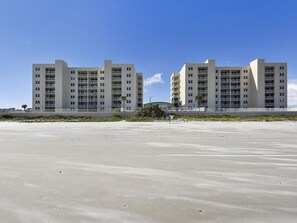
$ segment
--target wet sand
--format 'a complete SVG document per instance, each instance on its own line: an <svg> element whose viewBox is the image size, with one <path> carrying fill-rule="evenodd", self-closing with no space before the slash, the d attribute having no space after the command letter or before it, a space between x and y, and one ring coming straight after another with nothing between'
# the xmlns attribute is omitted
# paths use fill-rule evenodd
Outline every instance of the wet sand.
<svg viewBox="0 0 297 223"><path fill-rule="evenodd" d="M0 122L0 222L41 223L106 222L110 223L127 222L139 223L172 222L188 223L195 222L257 222L293 222L297 222L297 123L291 122L260 123L252 122L218 122L128 123L124 122L110 123L31 123Z"/></svg>

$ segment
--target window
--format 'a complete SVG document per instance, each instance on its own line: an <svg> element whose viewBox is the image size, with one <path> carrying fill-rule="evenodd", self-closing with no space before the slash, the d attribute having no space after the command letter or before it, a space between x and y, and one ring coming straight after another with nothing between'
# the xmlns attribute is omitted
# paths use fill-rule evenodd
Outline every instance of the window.
<svg viewBox="0 0 297 223"><path fill-rule="evenodd" d="M35 84L40 84L40 81L35 81Z"/></svg>
<svg viewBox="0 0 297 223"><path fill-rule="evenodd" d="M40 71L40 69L41 68L37 67L36 66L35 71Z"/></svg>
<svg viewBox="0 0 297 223"><path fill-rule="evenodd" d="M284 96L284 93L280 93L280 96Z"/></svg>
<svg viewBox="0 0 297 223"><path fill-rule="evenodd" d="M127 71L131 71L131 67L127 67Z"/></svg>
<svg viewBox="0 0 297 223"><path fill-rule="evenodd" d="M281 91L283 88L284 90L284 86L280 86Z"/></svg>
<svg viewBox="0 0 297 223"><path fill-rule="evenodd" d="M131 100L127 100L127 103L131 103Z"/></svg>
<svg viewBox="0 0 297 223"><path fill-rule="evenodd" d="M127 80L127 84L131 84L131 80Z"/></svg>
<svg viewBox="0 0 297 223"><path fill-rule="evenodd" d="M35 94L35 97L40 97L40 94Z"/></svg>
<svg viewBox="0 0 297 223"><path fill-rule="evenodd" d="M75 77L71 77L71 80L75 80Z"/></svg>
<svg viewBox="0 0 297 223"><path fill-rule="evenodd" d="M100 92L104 92L104 89L100 89Z"/></svg>
<svg viewBox="0 0 297 223"><path fill-rule="evenodd" d="M188 83L193 83L193 80L188 80Z"/></svg>
<svg viewBox="0 0 297 223"><path fill-rule="evenodd" d="M104 83L100 83L100 86L104 86Z"/></svg>
<svg viewBox="0 0 297 223"><path fill-rule="evenodd" d="M75 95L71 95L71 98L75 98Z"/></svg>
<svg viewBox="0 0 297 223"><path fill-rule="evenodd" d="M188 93L189 98L190 97L194 95L192 93Z"/></svg>
<svg viewBox="0 0 297 223"><path fill-rule="evenodd" d="M104 80L104 77L100 77L100 80Z"/></svg>
<svg viewBox="0 0 297 223"><path fill-rule="evenodd" d="M35 104L40 104L40 101L35 101Z"/></svg>
<svg viewBox="0 0 297 223"><path fill-rule="evenodd" d="M71 83L71 86L75 86L75 83Z"/></svg>
<svg viewBox="0 0 297 223"><path fill-rule="evenodd" d="M127 74L127 77L131 77L131 74Z"/></svg>
<svg viewBox="0 0 297 223"><path fill-rule="evenodd" d="M188 70L193 70L193 67L188 67Z"/></svg>
<svg viewBox="0 0 297 223"><path fill-rule="evenodd" d="M219 83L216 83L216 87L218 84Z"/></svg>
<svg viewBox="0 0 297 223"><path fill-rule="evenodd" d="M280 66L280 70L284 70L284 66Z"/></svg>
<svg viewBox="0 0 297 223"><path fill-rule="evenodd" d="M131 94L127 94L127 97L131 97Z"/></svg>
<svg viewBox="0 0 297 223"><path fill-rule="evenodd" d="M244 88L244 91L247 92L249 90L246 88Z"/></svg>
<svg viewBox="0 0 297 223"><path fill-rule="evenodd" d="M74 91L75 93L75 89L71 89L72 94Z"/></svg>
<svg viewBox="0 0 297 223"><path fill-rule="evenodd" d="M244 82L244 85L248 85L248 82Z"/></svg>
<svg viewBox="0 0 297 223"><path fill-rule="evenodd" d="M192 87L188 87L188 90L192 90L194 88Z"/></svg>
<svg viewBox="0 0 297 223"><path fill-rule="evenodd" d="M188 103L193 103L193 100L188 100Z"/></svg>
<svg viewBox="0 0 297 223"><path fill-rule="evenodd" d="M127 90L131 90L131 87L127 87Z"/></svg>
<svg viewBox="0 0 297 223"><path fill-rule="evenodd" d="M216 81L218 78L218 76L216 76Z"/></svg>
<svg viewBox="0 0 297 223"><path fill-rule="evenodd" d="M38 87L36 87L35 90L38 91L41 89Z"/></svg>
<svg viewBox="0 0 297 223"><path fill-rule="evenodd" d="M100 95L100 98L104 98L104 95Z"/></svg>
<svg viewBox="0 0 297 223"><path fill-rule="evenodd" d="M104 74L104 71L100 71L100 74Z"/></svg>
<svg viewBox="0 0 297 223"><path fill-rule="evenodd" d="M282 79L281 78L280 83L284 83L284 80Z"/></svg>
<svg viewBox="0 0 297 223"><path fill-rule="evenodd" d="M75 102L73 101L71 101L71 105L75 105Z"/></svg>
<svg viewBox="0 0 297 223"><path fill-rule="evenodd" d="M193 77L193 74L189 73L188 76L189 77Z"/></svg>
<svg viewBox="0 0 297 223"><path fill-rule="evenodd" d="M104 101L102 101L101 100L100 105L104 105Z"/></svg>
<svg viewBox="0 0 297 223"><path fill-rule="evenodd" d="M35 77L38 78L40 77L40 74L36 74Z"/></svg>
<svg viewBox="0 0 297 223"><path fill-rule="evenodd" d="M75 71L73 70L72 69L70 73L72 74L75 74Z"/></svg>
<svg viewBox="0 0 297 223"><path fill-rule="evenodd" d="M216 70L216 73L218 73L218 70Z"/></svg>

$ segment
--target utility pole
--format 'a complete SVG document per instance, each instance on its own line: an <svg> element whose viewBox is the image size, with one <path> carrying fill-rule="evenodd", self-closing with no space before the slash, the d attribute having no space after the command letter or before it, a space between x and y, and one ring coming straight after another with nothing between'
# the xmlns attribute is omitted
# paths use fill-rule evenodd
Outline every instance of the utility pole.
<svg viewBox="0 0 297 223"><path fill-rule="evenodd" d="M151 103L152 97L150 95L149 100L150 105Z"/></svg>

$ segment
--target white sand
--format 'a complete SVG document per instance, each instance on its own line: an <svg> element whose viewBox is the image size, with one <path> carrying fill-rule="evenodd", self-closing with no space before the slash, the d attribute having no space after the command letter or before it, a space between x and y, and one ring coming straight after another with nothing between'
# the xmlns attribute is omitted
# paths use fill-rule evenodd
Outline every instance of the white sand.
<svg viewBox="0 0 297 223"><path fill-rule="evenodd" d="M207 122L185 123L181 122L165 123L39 123L32 124L0 122L0 222L40 223L109 222L145 222L178 222L182 223L199 222L262 222L297 222L297 123L290 122L270 123L229 123Z"/></svg>

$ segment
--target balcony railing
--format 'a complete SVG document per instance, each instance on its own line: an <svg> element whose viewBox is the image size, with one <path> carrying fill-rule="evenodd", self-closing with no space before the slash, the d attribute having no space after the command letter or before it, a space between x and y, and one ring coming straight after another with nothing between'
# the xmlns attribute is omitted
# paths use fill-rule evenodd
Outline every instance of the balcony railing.
<svg viewBox="0 0 297 223"><path fill-rule="evenodd" d="M265 106L274 106L274 103L265 103Z"/></svg>

